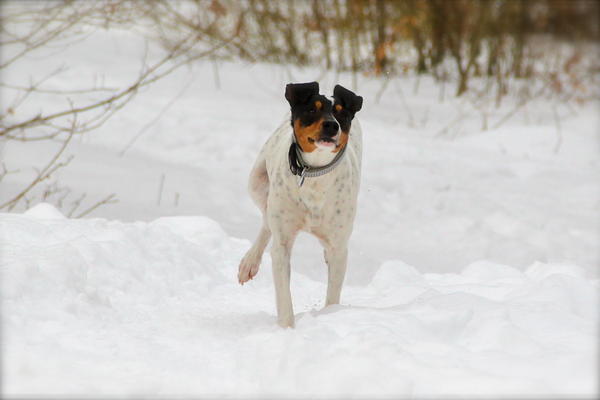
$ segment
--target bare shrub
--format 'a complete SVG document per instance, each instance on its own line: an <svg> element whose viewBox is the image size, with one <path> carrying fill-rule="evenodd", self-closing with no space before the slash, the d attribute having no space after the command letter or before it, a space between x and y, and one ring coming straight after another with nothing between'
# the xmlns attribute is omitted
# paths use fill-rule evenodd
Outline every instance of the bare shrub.
<svg viewBox="0 0 600 400"><path fill-rule="evenodd" d="M110 87L94 82L91 86L67 90L45 88L45 82L66 72L67 66L54 70L42 77L31 77L28 83L5 82L1 74L0 87L3 99L0 117L0 138L3 147L10 141L30 142L39 141L56 141L60 145L47 163L33 168L35 174L31 181L19 189L0 204L0 210L12 210L20 203L28 204L35 198L44 200L54 196L58 204L63 205L65 197L70 194L70 190L52 182L41 188L42 184L50 181L56 171L68 165L73 156L68 156L66 150L73 137L98 128L133 99L140 89L150 85L187 63L210 55L228 43L210 36L209 40L202 40L202 35L195 31L171 39L164 56L151 64L142 59L139 75L128 84L121 87ZM157 17L151 3L106 0L93 2L81 1L14 3L3 3L0 17L2 56L0 72L10 68L26 68L30 56L51 49L54 53L86 37L92 28L107 29L114 26L132 25L140 29ZM66 104L62 108L46 111L39 105L40 111L33 115L27 115L24 104L37 95L51 96L53 104ZM100 205L115 202L115 194L110 194L93 204L76 216L84 216ZM72 201L71 216L82 205L83 197ZM3 165L0 181L13 171Z"/></svg>

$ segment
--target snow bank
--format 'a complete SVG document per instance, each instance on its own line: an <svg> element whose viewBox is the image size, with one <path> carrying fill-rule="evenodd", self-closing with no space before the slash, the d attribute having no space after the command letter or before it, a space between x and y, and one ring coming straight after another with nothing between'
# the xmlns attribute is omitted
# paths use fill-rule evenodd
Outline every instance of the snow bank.
<svg viewBox="0 0 600 400"><path fill-rule="evenodd" d="M598 281L588 279L577 265L536 263L524 270L485 261L473 263L456 274L424 274L399 260L382 263L372 281L344 288L341 305L322 309L326 286L301 274L292 274L292 288L297 319L296 330L282 330L275 325L274 298L268 254L256 279L241 288L236 282L237 262L251 243L228 236L215 221L204 217L168 217L148 223L125 223L101 219L73 220L60 217L60 212L45 204L23 214L0 214L3 322L3 395L81 395L244 396L437 396L502 396L595 395L598 324Z"/></svg>

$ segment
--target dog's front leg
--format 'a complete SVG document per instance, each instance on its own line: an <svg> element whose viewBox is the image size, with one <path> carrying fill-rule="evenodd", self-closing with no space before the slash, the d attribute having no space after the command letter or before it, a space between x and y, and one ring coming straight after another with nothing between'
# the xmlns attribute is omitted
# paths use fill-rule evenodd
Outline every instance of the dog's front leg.
<svg viewBox="0 0 600 400"><path fill-rule="evenodd" d="M295 233L288 232L284 233L279 230L273 232L273 243L271 251L273 276L276 295L276 305L279 325L283 327L294 327L294 318L290 286L290 277L291 267L290 262L292 245L295 237Z"/></svg>
<svg viewBox="0 0 600 400"><path fill-rule="evenodd" d="M328 268L328 283L326 299L326 306L334 304L339 304L341 291L346 271L347 261L347 247L338 243L335 245L330 245L325 247L325 258Z"/></svg>

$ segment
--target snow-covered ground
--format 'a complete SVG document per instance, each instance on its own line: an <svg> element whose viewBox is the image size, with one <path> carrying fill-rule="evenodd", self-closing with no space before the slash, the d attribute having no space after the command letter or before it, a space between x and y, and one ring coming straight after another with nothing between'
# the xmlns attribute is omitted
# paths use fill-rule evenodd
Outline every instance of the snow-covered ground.
<svg viewBox="0 0 600 400"><path fill-rule="evenodd" d="M394 79L376 102L383 80L359 76L357 92L366 99L360 117L365 141L362 184L342 305L322 310L326 276L318 241L301 235L293 255L292 291L298 327L290 331L277 328L268 254L256 279L243 287L236 284L236 265L259 228L260 216L246 193L246 178L259 148L282 119L287 107L282 90L289 81L320 80L322 92L330 92L336 82L351 88L352 77L313 69L229 62L205 62L180 70L144 91L101 128L74 141L68 149L76 158L56 176L60 183L72 187L73 199L85 192L90 200L115 192L120 202L96 209L89 219L71 220L44 203L26 213L0 214L2 293L2 390L4 394L234 395L353 396L530 395L596 395L600 221L600 157L597 102L576 106L548 100L533 100L498 127L492 128L518 104L509 97L496 109L492 98L440 98L440 88L426 77ZM69 60L67 75L47 81L48 88L86 86L102 75L108 85L124 85L137 75L144 47L131 33L116 31L98 32L56 57L32 59L32 69L14 68L3 73L3 80L18 83ZM27 181L29 167L42 165L58 143L3 143L2 162L21 173L6 176L0 185L0 200L6 199ZM25 104L21 112L33 114L57 106L48 95Z"/></svg>
<svg viewBox="0 0 600 400"><path fill-rule="evenodd" d="M265 395L318 396L348 396L533 395L591 395L595 390L598 284L586 279L584 271L575 265L535 263L523 271L487 261L476 262L453 274L423 273L397 259L382 264L371 281L345 287L343 305L321 309L326 285L294 272L291 279L298 326L292 331L276 327L269 257L255 280L241 288L235 281L237 262L251 243L230 237L215 221L205 217L163 217L148 223L126 223L102 219L64 220L54 208L42 203L23 215L2 215L4 231L3 276L3 390L8 394L183 395L208 396L228 394L236 397Z"/></svg>

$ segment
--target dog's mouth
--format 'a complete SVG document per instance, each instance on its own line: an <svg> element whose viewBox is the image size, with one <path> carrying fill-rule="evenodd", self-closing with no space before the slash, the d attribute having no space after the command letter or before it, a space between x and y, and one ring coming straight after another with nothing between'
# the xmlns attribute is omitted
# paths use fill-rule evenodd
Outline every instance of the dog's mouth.
<svg viewBox="0 0 600 400"><path fill-rule="evenodd" d="M329 147L330 146L335 146L335 142L334 140L329 138L324 138L326 139L319 139L321 140L317 141L317 145Z"/></svg>
<svg viewBox="0 0 600 400"><path fill-rule="evenodd" d="M337 136L331 137L322 137L315 143L319 146L328 147L335 147L337 144L337 139L339 138L339 134L335 135Z"/></svg>

